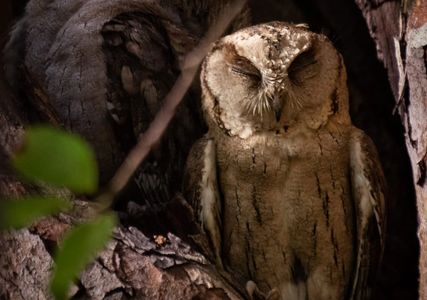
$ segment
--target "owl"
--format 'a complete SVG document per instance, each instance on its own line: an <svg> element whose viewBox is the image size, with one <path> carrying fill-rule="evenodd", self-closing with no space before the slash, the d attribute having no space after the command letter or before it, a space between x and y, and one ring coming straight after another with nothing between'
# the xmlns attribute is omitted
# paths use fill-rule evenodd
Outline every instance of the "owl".
<svg viewBox="0 0 427 300"><path fill-rule="evenodd" d="M230 271L256 286L248 284L254 294L266 295L268 299L296 300L313 300L369 299L384 246L385 232L385 189L384 178L374 144L366 134L352 125L349 114L345 67L341 56L326 36L308 31L307 26L273 22L242 29L217 41L203 63L201 75L203 109L209 132L193 146L187 161L185 179L184 194L193 207L215 255L217 266Z"/></svg>

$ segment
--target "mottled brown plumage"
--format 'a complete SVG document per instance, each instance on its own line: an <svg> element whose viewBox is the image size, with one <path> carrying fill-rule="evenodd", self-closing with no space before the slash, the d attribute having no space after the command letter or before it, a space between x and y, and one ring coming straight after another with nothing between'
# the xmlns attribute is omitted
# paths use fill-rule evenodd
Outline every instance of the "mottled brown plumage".
<svg viewBox="0 0 427 300"><path fill-rule="evenodd" d="M218 261L247 280L254 281L263 293L270 293L272 300L276 294L281 300L368 299L384 244L384 181L374 145L366 135L352 125L348 112L348 98L345 69L340 55L325 36L309 32L306 27L275 22L244 29L220 40L206 59L202 71L203 106L209 131L205 138L195 145L188 160L186 196L199 213L199 219L210 240Z"/></svg>

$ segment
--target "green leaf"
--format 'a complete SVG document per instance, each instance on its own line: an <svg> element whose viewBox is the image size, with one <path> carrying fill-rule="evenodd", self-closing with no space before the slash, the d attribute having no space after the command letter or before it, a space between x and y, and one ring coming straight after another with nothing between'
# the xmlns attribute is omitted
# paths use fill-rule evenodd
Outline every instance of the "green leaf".
<svg viewBox="0 0 427 300"><path fill-rule="evenodd" d="M62 187L66 187L75 192L80 193L92 193L96 191L98 182L98 177L97 166L94 153L90 146L81 138L76 135L50 127L39 126L37 127L29 128L26 132L24 144L21 150L15 155L14 162L15 168L25 176L32 180L40 180L53 185Z"/></svg>
<svg viewBox="0 0 427 300"><path fill-rule="evenodd" d="M84 223L73 228L66 236L56 254L55 261L56 265L51 283L51 290L55 298L61 300L67 298L70 285L84 268L104 246L112 236L112 232L117 222L116 217L112 214L105 214L99 216L94 220L89 223Z"/></svg>
<svg viewBox="0 0 427 300"><path fill-rule="evenodd" d="M17 200L0 200L0 229L8 229L12 228L16 229L26 227L42 217L57 213L66 210L70 208L70 203L66 200L53 197L35 196L31 196Z"/></svg>

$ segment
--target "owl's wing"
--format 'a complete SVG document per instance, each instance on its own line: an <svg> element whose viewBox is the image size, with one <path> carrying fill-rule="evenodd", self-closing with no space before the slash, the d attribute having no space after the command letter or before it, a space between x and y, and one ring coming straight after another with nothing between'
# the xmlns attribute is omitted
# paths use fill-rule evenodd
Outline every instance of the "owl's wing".
<svg viewBox="0 0 427 300"><path fill-rule="evenodd" d="M372 288L384 247L385 237L385 181L375 146L368 136L359 130L353 130L350 149L350 159L351 179L352 195L355 209L357 240L357 252L352 291L350 300L363 300L368 298Z"/></svg>
<svg viewBox="0 0 427 300"><path fill-rule="evenodd" d="M193 208L201 227L205 232L213 248L217 266L222 267L221 256L221 201L217 179L216 156L216 148L214 140L206 136L195 143L190 152L187 162L184 181L184 194L187 200Z"/></svg>

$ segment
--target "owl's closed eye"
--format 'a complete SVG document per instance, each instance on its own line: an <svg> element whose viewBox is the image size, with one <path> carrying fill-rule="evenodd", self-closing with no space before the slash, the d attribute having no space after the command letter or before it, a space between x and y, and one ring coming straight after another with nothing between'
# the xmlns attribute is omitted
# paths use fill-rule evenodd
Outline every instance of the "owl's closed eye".
<svg viewBox="0 0 427 300"><path fill-rule="evenodd" d="M315 77L319 70L319 65L318 67L319 62L316 56L315 49L311 48L297 56L291 64L288 69L288 76L291 82L296 85L301 85L307 80Z"/></svg>

